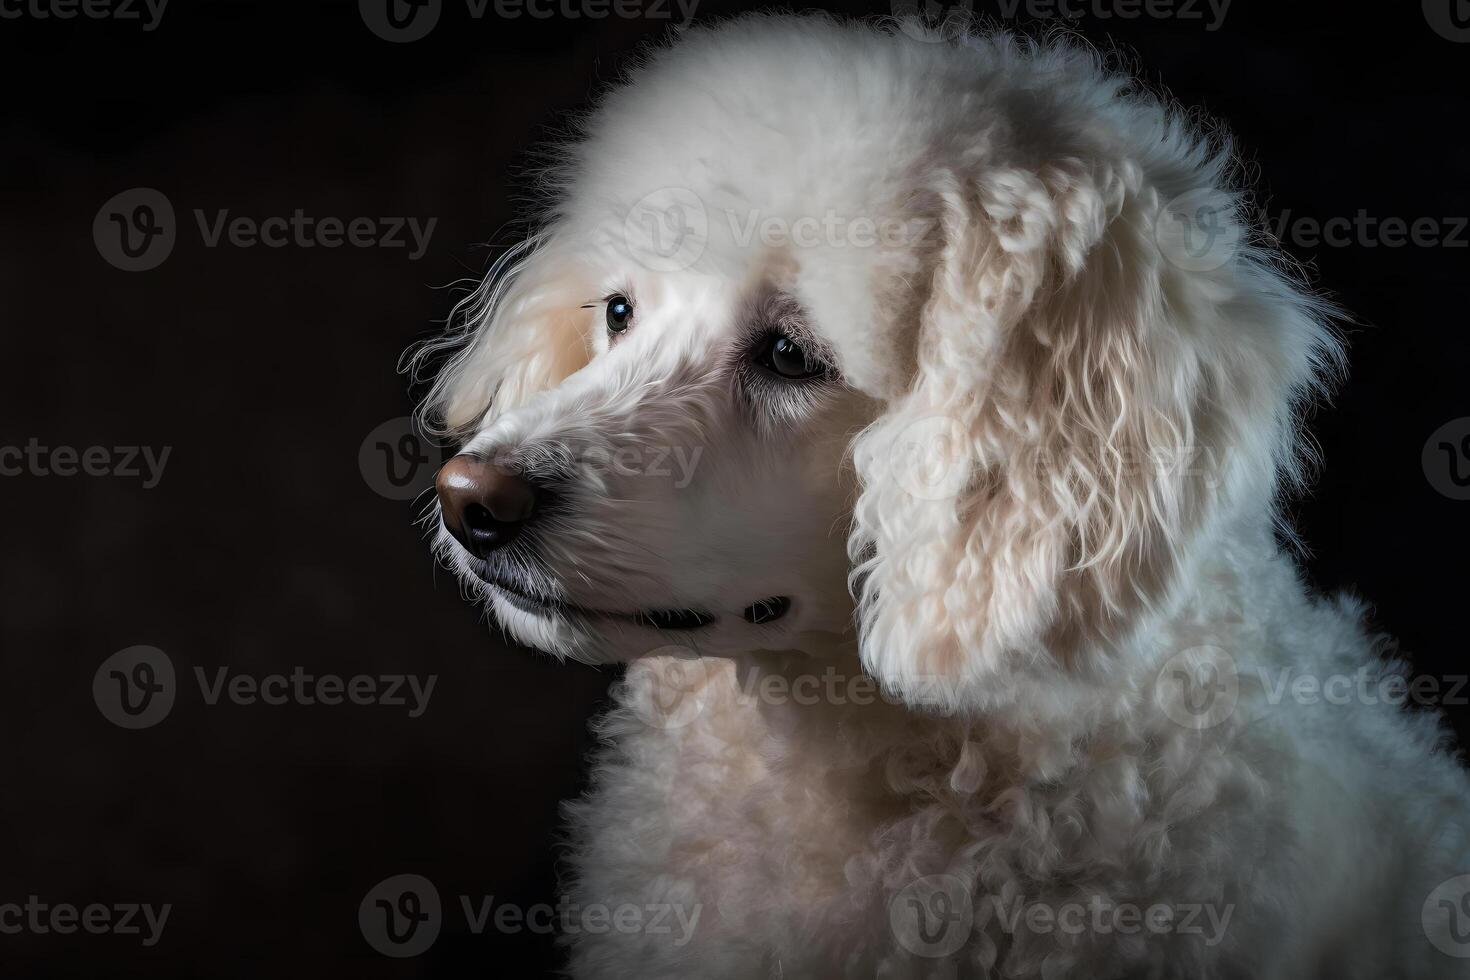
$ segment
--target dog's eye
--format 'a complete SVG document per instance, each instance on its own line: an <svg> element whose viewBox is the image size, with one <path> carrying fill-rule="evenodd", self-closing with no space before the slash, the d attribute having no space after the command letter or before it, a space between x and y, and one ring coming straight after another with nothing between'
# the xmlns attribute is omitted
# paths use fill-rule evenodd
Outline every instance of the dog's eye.
<svg viewBox="0 0 1470 980"><path fill-rule="evenodd" d="M827 365L807 354L801 346L785 334L774 334L758 352L757 361L761 366L784 378L792 380L803 380L817 377L827 373Z"/></svg>
<svg viewBox="0 0 1470 980"><path fill-rule="evenodd" d="M619 334L625 331L630 324L633 312L633 305L627 297L620 295L614 295L607 300L606 309L606 324L609 331L614 334Z"/></svg>

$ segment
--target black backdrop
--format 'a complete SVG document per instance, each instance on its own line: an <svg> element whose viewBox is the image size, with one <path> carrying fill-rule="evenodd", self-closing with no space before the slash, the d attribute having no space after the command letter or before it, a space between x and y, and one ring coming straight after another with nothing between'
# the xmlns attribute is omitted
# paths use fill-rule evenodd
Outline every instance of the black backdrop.
<svg viewBox="0 0 1470 980"><path fill-rule="evenodd" d="M0 446L48 450L0 477L4 535L0 555L0 841L0 902L173 906L163 935L0 933L0 971L7 975L540 976L559 962L551 938L527 931L471 933L457 907L461 894L523 905L555 901L557 803L579 791L590 719L612 675L508 648L429 559L409 506L375 460L413 403L394 367L401 351L445 315L455 294L445 288L511 241L529 150L587 102L632 49L679 21L678 8L645 0L641 17L595 17L597 0L557 0L554 17L470 16L464 0L445 0L438 25L422 40L391 44L369 30L356 3L171 3L151 30L141 1L107 18L52 16L67 0L0 0L0 322L4 375ZM1451 686L1462 673L1470 503L1427 440L1466 435L1470 255L1470 145L1463 115L1470 47L1450 17L1454 0L1385 5L1370 17L1336 5L1234 0L1220 21L1200 0L1148 8L1122 0L1086 0L1073 24L1096 44L1118 43L1153 81L1229 122L1259 175L1260 205L1319 283L1355 314L1350 383L1311 423L1326 463L1315 490L1294 507L1317 588L1361 593L1422 673ZM436 676L428 707L207 702L194 669L249 674ZM208 246L193 214L368 219L436 219L422 256L407 247ZM430 878L447 907L440 939L416 959L383 958L358 931L357 906L377 881L407 871ZM106 657L141 643L165 652L177 675L177 700L163 721L132 731L108 720L92 683ZM92 228L103 202L139 186L160 190L177 214L172 252L148 272L115 268ZM107 449L106 475L68 476L63 447ZM125 473L133 446L170 454L157 483ZM1393 221L1428 219L1417 244L1391 245ZM739 12L742 3L699 0L697 21ZM1353 221L1343 236L1316 243L1311 222ZM1470 730L1465 690L1448 710L1462 739ZM1021 3L1030 24L1047 24L1052 6ZM999 19L1010 5L977 8Z"/></svg>

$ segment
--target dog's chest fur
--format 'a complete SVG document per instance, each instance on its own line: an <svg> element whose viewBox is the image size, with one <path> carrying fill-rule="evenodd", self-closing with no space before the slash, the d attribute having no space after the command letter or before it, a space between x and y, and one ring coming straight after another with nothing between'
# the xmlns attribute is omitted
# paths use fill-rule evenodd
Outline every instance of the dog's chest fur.
<svg viewBox="0 0 1470 980"><path fill-rule="evenodd" d="M697 928L681 948L672 946L678 935L626 936L597 946L636 948L646 964L676 965L697 956L703 976L927 976L955 943L949 930L965 928L966 956L1008 972L1042 975L1075 959L1127 969L1192 959L1191 947L1229 941L1230 919L1250 915L1253 868L1276 863L1265 842L1278 839L1267 791L1247 760L1222 751L1222 743L1175 728L1140 734L1105 728L1074 741L1070 733L925 718L882 702L849 666L810 663L771 670L751 662L699 666L692 686L685 663L675 684L663 682L668 663L647 662L633 667L619 705L604 722L612 730L627 726L599 761L600 786L575 812L585 849L577 895L582 903L679 903L700 908ZM1132 912L1166 906L1179 931L1139 943ZM1257 824L1254 853L1240 850L1241 829ZM814 683L830 693L808 704Z"/></svg>
<svg viewBox="0 0 1470 980"><path fill-rule="evenodd" d="M632 664L600 726L606 743L595 760L593 792L568 808L573 837L569 896L579 907L637 905L664 927L571 933L573 974L579 977L1214 977L1387 976L1401 963L1402 934L1417 929L1417 907L1444 857L1422 847L1426 834L1440 837L1450 854L1466 846L1463 815L1428 829L1381 805L1383 774L1401 773L1406 782L1463 783L1449 759L1418 773L1396 754L1407 721L1401 711L1314 713L1271 704L1250 670L1287 655L1322 672L1372 662L1369 646L1344 608L1304 602L1277 622L1241 614L1296 579L1282 562L1240 576L1224 566L1200 568L1201 590L1149 639L1164 650L1219 643L1234 651L1241 669L1239 702L1228 720L1198 730L1178 723L1155 698L1156 667L1101 687L1091 700L1071 692L1052 710L1038 697L973 720L933 717L887 702L850 659L768 655L737 660L646 659ZM1338 895L1377 895L1372 906L1339 904ZM1356 835L1365 843L1348 854L1336 843ZM1340 767L1345 742L1355 743L1353 764Z"/></svg>

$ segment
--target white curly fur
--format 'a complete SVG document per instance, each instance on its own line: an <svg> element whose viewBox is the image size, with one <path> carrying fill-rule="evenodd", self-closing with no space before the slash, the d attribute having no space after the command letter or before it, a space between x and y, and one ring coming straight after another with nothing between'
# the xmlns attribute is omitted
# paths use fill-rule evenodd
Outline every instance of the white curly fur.
<svg viewBox="0 0 1470 980"><path fill-rule="evenodd" d="M629 664L606 717L592 792L571 806L570 892L579 906L678 906L666 926L571 932L571 973L584 978L1080 977L1450 977L1470 972L1430 941L1460 911L1431 898L1440 882L1470 870L1470 793L1436 716L1361 697L1346 705L1279 696L1279 676L1390 678L1408 668L1384 656L1354 601L1311 598L1283 547L1275 501L1305 470L1298 411L1341 362L1324 304L1302 290L1269 244L1243 226L1229 146L1071 41L785 16L749 17L689 33L642 63L590 116L550 177L551 202L537 235L486 278L425 407L466 446L558 487L558 502L498 568L564 604L531 611L480 579L469 556L441 531L436 545L514 637L558 655ZM798 332L841 376L809 387L756 386L740 369L754 335L773 326ZM1230 244L1215 262L1177 261L1179 227L1205 199ZM627 613L698 608L718 618L700 631L657 633ZM758 627L741 619L744 606L776 594L793 599L787 617ZM602 327L609 293L634 300L633 326L615 338ZM742 228L792 228L833 218L814 242L742 234ZM1124 927L1127 908L1154 915L1160 928ZM858 220L900 233L856 241Z"/></svg>

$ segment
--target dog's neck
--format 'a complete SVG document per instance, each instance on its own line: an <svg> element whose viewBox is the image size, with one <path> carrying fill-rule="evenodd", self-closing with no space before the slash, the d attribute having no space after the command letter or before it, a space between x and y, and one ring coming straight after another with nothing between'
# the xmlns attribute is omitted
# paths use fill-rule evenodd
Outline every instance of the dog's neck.
<svg viewBox="0 0 1470 980"><path fill-rule="evenodd" d="M803 650L754 652L702 666L700 684L690 687L687 668L671 683L666 669L635 672L652 685L647 695L658 704L694 707L686 698L697 688L696 728L706 726L770 759L791 752L818 753L834 764L869 765L881 747L927 745L952 778L966 780L966 765L994 765L998 758L1020 778L1048 780L1077 763L1076 746L1086 744L1107 749L1115 741L1139 743L1173 738L1189 727L1154 701L1172 658L1198 650L1222 650L1254 659L1271 624L1254 620L1252 594L1294 592L1306 599L1295 569L1276 545L1267 527L1246 535L1237 527L1199 554L1182 580L1194 584L1142 619L1131 636L1107 651L1094 651L1093 668L1035 664L995 680L1005 690L971 709L945 715L898 700L862 669L857 643L848 637L804 636ZM976 741L986 744L986 764L966 746Z"/></svg>

